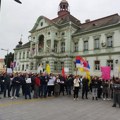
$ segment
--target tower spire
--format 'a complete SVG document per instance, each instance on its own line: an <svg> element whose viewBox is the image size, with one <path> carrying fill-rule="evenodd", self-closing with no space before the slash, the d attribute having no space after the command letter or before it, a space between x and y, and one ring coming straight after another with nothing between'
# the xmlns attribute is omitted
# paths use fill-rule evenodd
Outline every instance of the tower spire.
<svg viewBox="0 0 120 120"><path fill-rule="evenodd" d="M66 14L70 14L69 9L69 5L67 1L66 0L62 0L59 5L58 17L59 16Z"/></svg>
<svg viewBox="0 0 120 120"><path fill-rule="evenodd" d="M23 35L21 33L20 42L19 40L19 45L22 45L22 37Z"/></svg>

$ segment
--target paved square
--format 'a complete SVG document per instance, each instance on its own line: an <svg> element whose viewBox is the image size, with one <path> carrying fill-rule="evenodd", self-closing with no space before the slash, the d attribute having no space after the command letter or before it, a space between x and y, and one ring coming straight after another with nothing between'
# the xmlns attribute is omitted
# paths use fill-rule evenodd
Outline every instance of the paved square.
<svg viewBox="0 0 120 120"><path fill-rule="evenodd" d="M96 101L91 100L91 98L83 100L81 98L77 101L74 101L72 95L71 97L67 96L62 96L55 98L55 97L40 99L25 100L24 98L16 99L18 100L11 100L8 98L4 98L0 100L0 120L120 120L120 108L118 107L114 108L110 106L112 106L112 102L110 101L106 101L100 100Z"/></svg>

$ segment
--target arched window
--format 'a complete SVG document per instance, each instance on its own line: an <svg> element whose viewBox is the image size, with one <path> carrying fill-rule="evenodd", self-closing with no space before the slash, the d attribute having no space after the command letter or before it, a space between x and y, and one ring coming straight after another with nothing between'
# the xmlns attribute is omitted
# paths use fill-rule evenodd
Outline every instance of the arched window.
<svg viewBox="0 0 120 120"><path fill-rule="evenodd" d="M44 36L42 35L40 35L38 41L38 52L42 52L44 47Z"/></svg>

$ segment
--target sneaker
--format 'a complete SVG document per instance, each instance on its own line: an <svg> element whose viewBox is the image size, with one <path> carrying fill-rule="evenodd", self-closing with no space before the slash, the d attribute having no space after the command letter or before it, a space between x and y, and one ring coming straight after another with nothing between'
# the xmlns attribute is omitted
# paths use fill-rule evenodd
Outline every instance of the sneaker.
<svg viewBox="0 0 120 120"><path fill-rule="evenodd" d="M75 97L74 100L76 100Z"/></svg>
<svg viewBox="0 0 120 120"><path fill-rule="evenodd" d="M16 95L15 98L16 99L17 99Z"/></svg>
<svg viewBox="0 0 120 120"><path fill-rule="evenodd" d="M14 97L11 97L12 100Z"/></svg>
<svg viewBox="0 0 120 120"><path fill-rule="evenodd" d="M106 100L104 97L103 100Z"/></svg>

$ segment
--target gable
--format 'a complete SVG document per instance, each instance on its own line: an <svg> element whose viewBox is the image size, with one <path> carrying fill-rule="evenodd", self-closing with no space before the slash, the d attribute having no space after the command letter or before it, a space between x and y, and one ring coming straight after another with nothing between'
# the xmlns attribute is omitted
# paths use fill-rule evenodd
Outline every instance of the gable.
<svg viewBox="0 0 120 120"><path fill-rule="evenodd" d="M43 16L40 16L37 20L34 26L31 31L28 32L33 32L39 29L41 29L48 26L52 23L51 20L50 20L47 18Z"/></svg>
<svg viewBox="0 0 120 120"><path fill-rule="evenodd" d="M37 27L36 26L36 30L49 26L49 24L44 18L40 20Z"/></svg>

